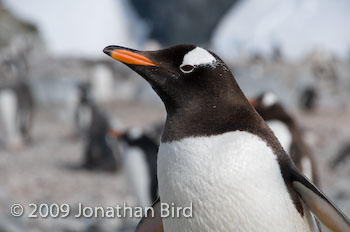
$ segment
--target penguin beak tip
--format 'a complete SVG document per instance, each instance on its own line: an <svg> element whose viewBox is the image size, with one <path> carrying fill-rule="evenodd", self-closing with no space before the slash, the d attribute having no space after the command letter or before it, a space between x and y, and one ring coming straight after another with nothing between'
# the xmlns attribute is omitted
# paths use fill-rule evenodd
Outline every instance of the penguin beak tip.
<svg viewBox="0 0 350 232"><path fill-rule="evenodd" d="M111 45L104 48L103 51L106 54L110 56L114 59L126 64L132 65L151 66L158 66L153 61L146 57L140 52L135 50L119 46L117 46Z"/></svg>
<svg viewBox="0 0 350 232"><path fill-rule="evenodd" d="M111 55L111 51L113 50L112 46L108 46L104 48L103 51L104 53L110 56Z"/></svg>

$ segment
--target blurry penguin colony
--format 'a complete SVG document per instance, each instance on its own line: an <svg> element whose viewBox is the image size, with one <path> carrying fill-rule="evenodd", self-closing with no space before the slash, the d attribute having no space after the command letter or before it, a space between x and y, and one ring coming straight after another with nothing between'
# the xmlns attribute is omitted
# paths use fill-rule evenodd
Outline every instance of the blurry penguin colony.
<svg viewBox="0 0 350 232"><path fill-rule="evenodd" d="M32 61L27 57L28 51L24 49L17 51L9 50L1 53L0 104L0 148L4 150L13 151L30 147L32 142L37 140L32 135L32 125L36 123L35 116L35 108L59 103L57 109L62 118L70 123L75 138L82 143L82 162L75 168L95 172L103 172L114 173L124 172L127 179L128 188L139 206L149 206L158 196L158 188L156 172L157 168L157 155L162 129L163 119L144 128L137 125L133 126L125 126L118 118L114 117L110 110L112 104L115 111L123 111L123 107L118 107L118 102L122 101L131 102L139 101L145 104L159 104L154 98L148 86L134 78L133 74L122 68L105 60L82 60L69 62L60 60L51 60L55 65L48 68L43 66L44 71L37 69L35 62L46 62L37 58ZM261 67L265 66L274 69L273 62L287 66L279 61L271 61L258 56L246 61L245 65L236 63L232 68L238 67L237 78L244 90L248 83L244 75L240 78L240 70L247 70L248 75L255 72L259 74L255 79L257 84L255 88L247 88L246 95L251 98L251 102L257 111L268 124L296 165L304 174L317 185L322 185L318 173L317 154L312 154L310 146L314 143L315 138L307 134L298 124L298 119L294 118L293 114L296 110L311 115L330 103L319 90L329 86L327 94L331 95L343 80L335 70L338 66L331 62L317 58L309 57L307 63L310 67L310 72L313 77L307 77L307 82L296 80L296 86L295 90L281 94L279 87L274 86L272 82L263 83L260 92L258 86L264 81ZM329 160L329 166L333 169L348 166L343 164L349 162L348 141L344 142ZM47 76L48 71L44 69L58 69L58 74L63 76L62 69L66 69L64 74L69 77L60 78ZM311 80L313 79L321 81L315 85ZM293 98L287 104L285 98ZM141 121L143 115L138 115ZM291 82L287 78L286 83ZM78 67L79 72L75 71Z"/></svg>
<svg viewBox="0 0 350 232"><path fill-rule="evenodd" d="M150 205L158 197L157 188L157 155L159 143L157 142L161 132L158 130L156 135L148 133L142 129L137 127L125 128L120 128L111 121L107 115L95 101L91 89L91 83L80 83L77 87L79 94L79 100L75 110L75 123L77 132L84 145L84 160L81 167L92 171L100 171L117 172L121 169L125 171L130 189L136 200L137 204L144 207ZM103 84L99 83L98 85L103 87Z"/></svg>

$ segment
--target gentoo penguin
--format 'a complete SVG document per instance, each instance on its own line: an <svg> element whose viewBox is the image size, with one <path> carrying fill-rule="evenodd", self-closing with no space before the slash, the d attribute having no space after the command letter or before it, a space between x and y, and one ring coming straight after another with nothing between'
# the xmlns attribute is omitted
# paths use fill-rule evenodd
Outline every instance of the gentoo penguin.
<svg viewBox="0 0 350 232"><path fill-rule="evenodd" d="M96 105L92 105L91 110L91 122L89 126L87 138L84 151L85 159L82 167L90 170L107 171L118 171L120 164L119 153L119 149L114 149L113 144L109 143L108 136L110 126L109 122L106 116Z"/></svg>
<svg viewBox="0 0 350 232"><path fill-rule="evenodd" d="M255 107L256 110L265 121L270 128L278 139L284 149L290 156L297 168L317 186L319 183L317 174L317 170L314 159L310 150L308 146L304 142L302 133L297 124L291 115L289 114L278 100L278 97L274 93L270 92L266 92L254 99L250 99L251 104Z"/></svg>
<svg viewBox="0 0 350 232"><path fill-rule="evenodd" d="M160 200L154 203L154 216L148 215L138 226L137 231L200 231L312 231L315 227L309 209L327 226L335 231L350 231L350 220L336 208L324 194L300 173L264 121L249 103L242 92L229 69L217 55L202 48L191 45L179 45L158 51L139 51L118 46L109 46L104 49L105 53L127 65L148 81L164 103L167 113L167 117L158 154L158 179ZM180 207L190 207L192 204L192 217L177 217L177 213L165 218L163 212L168 207L175 207L174 211L178 212Z"/></svg>
<svg viewBox="0 0 350 232"><path fill-rule="evenodd" d="M317 91L314 87L309 86L302 90L302 91L299 102L300 107L302 110L310 112L316 108L318 96Z"/></svg>
<svg viewBox="0 0 350 232"><path fill-rule="evenodd" d="M158 198L158 192L157 169L157 156L159 144L156 143L153 138L146 133L142 128L134 127L128 129L122 133L116 130L111 130L111 134L116 138L126 143L128 147L127 149L123 149L129 154L124 154L124 160L129 160L124 162L124 166L129 177L129 182L135 181L134 185L145 185L146 191L140 189L140 193L136 193L136 195L147 195L147 199L144 201L138 200L140 203L140 205L149 206ZM148 183L146 186L144 183L138 184L139 180L143 178L140 173L140 171L135 168L135 165L144 166L141 168L147 170L147 180L143 181ZM136 157L137 150L142 157ZM133 152L131 157L129 156L131 148ZM136 198L142 199L145 196L140 196ZM133 187L134 191L137 187ZM135 162L140 162L136 165ZM143 204L140 202L144 202Z"/></svg>
<svg viewBox="0 0 350 232"><path fill-rule="evenodd" d="M78 103L75 110L75 125L80 136L83 140L88 138L88 133L89 129L92 119L92 108L94 107L94 103L92 99L91 87L90 83L84 82L83 83L79 83L77 86L79 97Z"/></svg>
<svg viewBox="0 0 350 232"><path fill-rule="evenodd" d="M29 69L27 61L24 54L18 54L19 56L15 58L10 58L2 62L6 70L6 74L5 76L8 82L8 87L16 94L17 104L16 123L23 141L28 142L30 141L30 132L34 118L35 106L34 98L29 85L27 78Z"/></svg>
<svg viewBox="0 0 350 232"><path fill-rule="evenodd" d="M82 167L90 170L109 171L118 171L120 164L120 160L119 147L113 141L113 139L109 139L109 134L110 122L106 115L94 101L92 97L90 82L82 82L77 85L79 96L79 100L75 112L75 124L79 134L84 144L84 159L85 157Z"/></svg>
<svg viewBox="0 0 350 232"><path fill-rule="evenodd" d="M18 111L18 99L15 91L7 86L0 86L0 145L3 145L7 149L15 149L21 147L23 142L20 131L18 127L17 121Z"/></svg>
<svg viewBox="0 0 350 232"><path fill-rule="evenodd" d="M31 140L30 135L30 131L32 127L34 117L35 109L35 105L33 96L29 85L26 81L20 80L14 86L14 90L17 96L18 106L17 118L18 124L19 129L23 140L28 142Z"/></svg>

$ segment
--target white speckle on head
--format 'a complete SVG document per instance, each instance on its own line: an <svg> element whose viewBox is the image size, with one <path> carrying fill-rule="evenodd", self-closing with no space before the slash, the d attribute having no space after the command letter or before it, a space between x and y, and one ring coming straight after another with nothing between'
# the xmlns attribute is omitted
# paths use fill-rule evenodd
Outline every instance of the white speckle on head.
<svg viewBox="0 0 350 232"><path fill-rule="evenodd" d="M267 107L272 105L278 102L277 96L274 94L270 92L266 92L268 93L264 94L262 101L263 105Z"/></svg>
<svg viewBox="0 0 350 232"><path fill-rule="evenodd" d="M200 66L204 66L209 65L213 67L215 66L216 59L211 53L204 49L199 47L196 47L196 48L187 53L184 57L181 66L185 65Z"/></svg>
<svg viewBox="0 0 350 232"><path fill-rule="evenodd" d="M134 127L132 128L127 131L127 135L132 139L136 139L140 138L143 132L142 128L136 127Z"/></svg>

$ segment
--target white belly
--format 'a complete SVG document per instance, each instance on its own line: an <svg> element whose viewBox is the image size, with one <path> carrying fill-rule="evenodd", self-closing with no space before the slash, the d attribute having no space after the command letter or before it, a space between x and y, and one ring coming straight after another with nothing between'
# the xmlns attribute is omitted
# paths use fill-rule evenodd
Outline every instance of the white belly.
<svg viewBox="0 0 350 232"><path fill-rule="evenodd" d="M16 121L17 117L18 109L18 100L16 94L11 90L4 89L0 91L0 136L5 144L9 147L16 147L20 146L22 142L20 133L19 128Z"/></svg>
<svg viewBox="0 0 350 232"><path fill-rule="evenodd" d="M189 138L169 143L161 143L158 158L158 169L159 191L161 201L169 204L173 203L177 206L189 206L192 201L193 207L193 218L163 218L164 231L309 231L307 222L299 214L295 208L286 188L275 156L265 142L255 135L246 132L236 131L216 136Z"/></svg>
<svg viewBox="0 0 350 232"><path fill-rule="evenodd" d="M131 147L126 149L124 153L124 169L126 173L127 180L132 194L136 199L136 205L139 206L144 207L152 205L150 193L150 179L147 164L142 150L135 147Z"/></svg>

